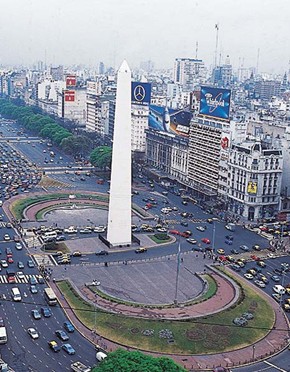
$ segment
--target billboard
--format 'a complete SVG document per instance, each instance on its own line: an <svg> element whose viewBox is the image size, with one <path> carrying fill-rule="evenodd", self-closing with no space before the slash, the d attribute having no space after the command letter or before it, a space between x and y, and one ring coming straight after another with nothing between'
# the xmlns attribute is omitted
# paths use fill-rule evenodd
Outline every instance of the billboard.
<svg viewBox="0 0 290 372"><path fill-rule="evenodd" d="M64 93L64 101L67 102L74 102L75 100L75 91L71 90L65 90Z"/></svg>
<svg viewBox="0 0 290 372"><path fill-rule="evenodd" d="M149 106L148 105L150 104L151 96L151 83L137 82L132 82L131 85L131 98L132 104L145 105Z"/></svg>
<svg viewBox="0 0 290 372"><path fill-rule="evenodd" d="M193 115L192 112L183 110L175 110L165 107L158 106L154 105L150 105L149 110L149 127L156 130L165 132L173 134L184 137L189 137L190 123Z"/></svg>
<svg viewBox="0 0 290 372"><path fill-rule="evenodd" d="M257 193L257 182L249 181L247 187L247 193L252 195L256 195Z"/></svg>
<svg viewBox="0 0 290 372"><path fill-rule="evenodd" d="M227 89L215 88L213 87L201 86L200 109L199 114L218 119L229 120L230 108L230 103L231 91Z"/></svg>
<svg viewBox="0 0 290 372"><path fill-rule="evenodd" d="M67 75L66 78L66 88L75 87L76 85L76 76L74 75Z"/></svg>

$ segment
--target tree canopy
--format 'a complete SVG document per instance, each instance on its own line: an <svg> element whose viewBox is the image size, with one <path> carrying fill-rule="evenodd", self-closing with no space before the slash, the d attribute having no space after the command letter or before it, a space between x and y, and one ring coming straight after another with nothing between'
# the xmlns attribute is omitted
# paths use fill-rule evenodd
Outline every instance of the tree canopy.
<svg viewBox="0 0 290 372"><path fill-rule="evenodd" d="M100 169L104 169L109 168L111 167L112 157L112 148L108 146L98 146L91 152L90 159L91 164L96 167Z"/></svg>
<svg viewBox="0 0 290 372"><path fill-rule="evenodd" d="M167 357L162 357L156 358L138 351L128 351L119 349L115 351L110 353L109 353L107 357L96 367L91 371L94 372L158 372L186 372L186 370L181 366L177 364L171 359Z"/></svg>

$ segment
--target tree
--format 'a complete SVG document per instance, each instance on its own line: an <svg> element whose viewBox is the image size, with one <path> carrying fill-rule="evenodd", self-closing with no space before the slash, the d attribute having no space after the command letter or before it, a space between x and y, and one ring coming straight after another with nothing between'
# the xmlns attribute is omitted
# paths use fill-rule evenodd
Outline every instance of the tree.
<svg viewBox="0 0 290 372"><path fill-rule="evenodd" d="M105 170L108 166L109 168L111 167L112 157L112 148L108 146L101 146L97 147L91 152L90 157L90 161L92 165L96 167Z"/></svg>
<svg viewBox="0 0 290 372"><path fill-rule="evenodd" d="M83 156L87 154L91 148L92 144L91 140L85 136L81 135L77 135L79 136L71 136L66 138L61 141L61 146L64 151L69 154L72 154L76 156Z"/></svg>
<svg viewBox="0 0 290 372"><path fill-rule="evenodd" d="M175 363L171 358L165 357L155 358L149 355L142 353L138 351L128 351L119 349L115 351L108 354L107 358L104 359L97 367L93 368L92 372L157 372L186 372L186 370L181 366Z"/></svg>

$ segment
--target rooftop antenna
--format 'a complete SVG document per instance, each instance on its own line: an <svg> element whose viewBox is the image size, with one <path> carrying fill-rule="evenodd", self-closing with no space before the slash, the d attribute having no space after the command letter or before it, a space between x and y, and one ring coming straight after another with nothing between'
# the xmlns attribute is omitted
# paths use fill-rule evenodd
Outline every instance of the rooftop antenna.
<svg viewBox="0 0 290 372"><path fill-rule="evenodd" d="M258 48L257 57L256 73L257 74L258 74L259 64L260 50L260 48Z"/></svg>
<svg viewBox="0 0 290 372"><path fill-rule="evenodd" d="M217 67L217 55L218 45L219 29L219 24L217 24L219 23L215 24L216 34L216 39L215 54L215 60L214 67Z"/></svg>
<svg viewBox="0 0 290 372"><path fill-rule="evenodd" d="M198 55L198 40L196 43L196 50L195 59L197 59Z"/></svg>

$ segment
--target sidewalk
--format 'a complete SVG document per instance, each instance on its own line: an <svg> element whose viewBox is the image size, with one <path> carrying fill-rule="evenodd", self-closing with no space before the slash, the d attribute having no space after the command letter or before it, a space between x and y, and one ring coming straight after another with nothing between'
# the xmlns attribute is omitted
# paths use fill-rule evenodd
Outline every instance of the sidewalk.
<svg viewBox="0 0 290 372"><path fill-rule="evenodd" d="M288 321L284 313L280 308L277 302L267 296L272 305L275 312L275 322L272 329L266 337L252 345L233 351L224 352L219 354L203 355L172 355L166 354L182 365L189 371L202 371L207 370L219 365L233 367L253 362L253 355L255 360L263 359L287 346L288 342L285 337L288 336ZM153 319L164 318L184 319L190 317L198 317L201 315L208 315L221 310L224 306L228 306L233 301L234 289L229 283L224 288L224 279L214 273L215 278L218 282L219 289L215 296L210 300L194 305L182 308L154 309L149 309L135 308L121 304L112 303L99 297L96 298L88 289L84 287L79 291L80 295L92 303L97 303L98 307L103 307L108 310L130 316L141 317L148 317ZM58 289L56 283L50 283L57 295L60 303L65 309L68 317L80 332L88 339L108 351L112 351L117 348L122 347L128 350L134 350L134 348L129 348L111 341L93 332L82 324L68 305ZM164 354L150 352L144 352L156 356L164 356ZM267 297L261 290L260 295Z"/></svg>

